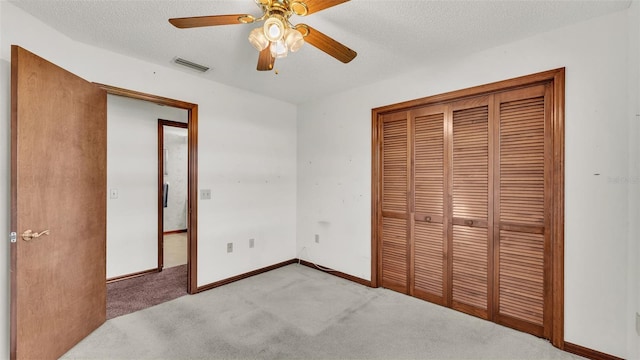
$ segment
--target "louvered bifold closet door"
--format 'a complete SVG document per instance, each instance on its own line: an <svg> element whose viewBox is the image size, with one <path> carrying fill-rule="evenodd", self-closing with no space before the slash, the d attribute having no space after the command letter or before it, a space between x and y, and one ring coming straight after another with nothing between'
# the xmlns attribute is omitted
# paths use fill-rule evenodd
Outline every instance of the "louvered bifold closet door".
<svg viewBox="0 0 640 360"><path fill-rule="evenodd" d="M492 214L489 210L489 199L492 192L490 181L492 156L490 151L489 126L490 103L488 97L455 103L453 107L452 126L452 157L451 161L452 185L452 266L451 307L487 319L490 313L489 291L491 278L490 273L490 231L489 224Z"/></svg>
<svg viewBox="0 0 640 360"><path fill-rule="evenodd" d="M408 293L408 278L409 224L408 197L410 162L409 151L408 112L383 115L381 129L382 149L382 204L381 229L380 233L382 246L382 263L381 272L382 286L399 292Z"/></svg>
<svg viewBox="0 0 640 360"><path fill-rule="evenodd" d="M551 177L548 162L551 158L551 144L547 143L551 136L545 132L550 126L545 100L546 87L542 85L504 93L496 95L499 130L499 142L497 146L496 172L500 175L496 182L496 203L495 210L497 242L495 252L496 279L495 294L496 302L495 321L540 336L549 337L545 330L545 318L550 315L550 295L545 305L545 292L550 290L545 271L545 250L549 245L549 216L547 195Z"/></svg>
<svg viewBox="0 0 640 360"><path fill-rule="evenodd" d="M444 256L446 252L445 213L445 133L444 128L445 112L446 106L432 106L411 111L414 129L414 191L413 270L413 295L440 304L445 305L447 282L446 262Z"/></svg>

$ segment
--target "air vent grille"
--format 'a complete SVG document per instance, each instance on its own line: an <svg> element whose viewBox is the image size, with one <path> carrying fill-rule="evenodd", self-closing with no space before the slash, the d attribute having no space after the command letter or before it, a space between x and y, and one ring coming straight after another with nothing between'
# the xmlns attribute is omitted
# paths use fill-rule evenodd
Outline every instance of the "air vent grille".
<svg viewBox="0 0 640 360"><path fill-rule="evenodd" d="M178 57L173 61L177 64L180 65L202 72L207 72L210 68L206 66L195 63Z"/></svg>

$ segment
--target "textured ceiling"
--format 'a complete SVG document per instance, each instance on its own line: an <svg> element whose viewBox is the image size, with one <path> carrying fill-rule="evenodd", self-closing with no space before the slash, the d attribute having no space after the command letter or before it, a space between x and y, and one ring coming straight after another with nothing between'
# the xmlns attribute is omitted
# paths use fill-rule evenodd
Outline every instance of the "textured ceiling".
<svg viewBox="0 0 640 360"><path fill-rule="evenodd" d="M123 54L192 73L208 79L294 103L299 103L380 80L428 64L438 58L460 56L601 15L626 9L631 1L580 1L572 0L550 1L533 0L505 1L432 1L354 0L305 17L292 16L291 23L306 23L357 51L359 55L350 63L345 65L307 44L298 52L276 62L277 72L256 72L257 52L247 41L248 33L258 25L238 25L185 29L177 29L168 23L167 18L194 16L245 13L260 16L259 9L252 0L35 0L9 0L14 4L75 40ZM176 56L211 67L207 73L200 74L171 63Z"/></svg>

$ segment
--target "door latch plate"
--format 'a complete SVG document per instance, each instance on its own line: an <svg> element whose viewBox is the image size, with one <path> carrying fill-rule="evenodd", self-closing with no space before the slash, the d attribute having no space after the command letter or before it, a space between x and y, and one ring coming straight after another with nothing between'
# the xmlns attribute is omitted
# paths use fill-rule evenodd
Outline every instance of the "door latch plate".
<svg viewBox="0 0 640 360"><path fill-rule="evenodd" d="M15 232L11 232L10 235L10 242L12 243L16 243L17 241L17 233Z"/></svg>

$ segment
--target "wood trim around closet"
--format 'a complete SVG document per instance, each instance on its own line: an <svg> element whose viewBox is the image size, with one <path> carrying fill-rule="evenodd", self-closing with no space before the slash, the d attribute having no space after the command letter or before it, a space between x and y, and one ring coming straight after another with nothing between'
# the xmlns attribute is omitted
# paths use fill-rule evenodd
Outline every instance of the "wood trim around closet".
<svg viewBox="0 0 640 360"><path fill-rule="evenodd" d="M188 175L189 179L188 184L188 236L187 248L188 254L188 276L187 293L192 294L199 292L197 284L197 226L198 194L198 159L197 155L198 145L198 105L196 104L131 90L98 83L93 83L108 92L108 94L126 97L134 99L147 101L161 105L169 106L187 110L188 114Z"/></svg>
<svg viewBox="0 0 640 360"><path fill-rule="evenodd" d="M562 80L562 85L564 85L564 68L559 68L516 78L504 80L492 83L430 96L418 99L403 102L384 106L372 109L372 114L380 114L408 110L414 108L466 98L490 94L494 92L517 89L517 88L546 83L551 81L556 82ZM560 114L564 115L564 109L562 109Z"/></svg>
<svg viewBox="0 0 640 360"><path fill-rule="evenodd" d="M371 187L372 191L371 250L371 287L381 287L380 271L382 263L380 238L382 201L380 185L382 170L381 126L383 115L391 113L409 111L416 108L491 95L493 93L508 91L531 86L548 84L551 94L551 129L553 152L550 169L552 186L550 217L551 248L549 258L551 310L551 332L545 334L556 348L564 349L564 154L565 68L560 68L521 77L413 100L372 109L372 172ZM445 131L451 131L445 122ZM497 134L490 134L492 138Z"/></svg>
<svg viewBox="0 0 640 360"><path fill-rule="evenodd" d="M565 187L564 183L565 165L565 69L561 68L553 72L553 88L552 123L553 159L552 176L553 186L552 197L553 203L551 216L552 246L552 322L553 320L551 339L552 345L564 350L564 211Z"/></svg>

